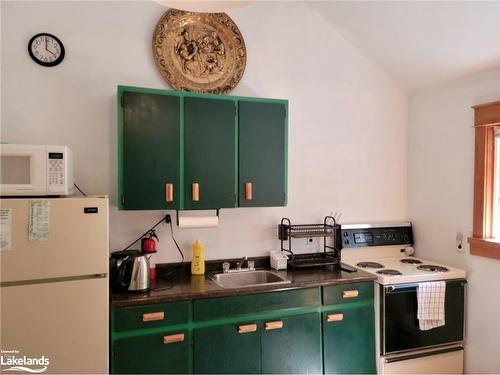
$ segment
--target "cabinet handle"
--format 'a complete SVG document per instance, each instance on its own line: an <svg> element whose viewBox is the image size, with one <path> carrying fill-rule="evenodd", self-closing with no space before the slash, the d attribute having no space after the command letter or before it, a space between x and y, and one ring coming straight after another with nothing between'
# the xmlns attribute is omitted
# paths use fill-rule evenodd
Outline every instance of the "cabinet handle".
<svg viewBox="0 0 500 375"><path fill-rule="evenodd" d="M178 334L168 335L163 337L163 343L166 344L170 344L174 343L183 342L185 339L185 335L184 333L180 333Z"/></svg>
<svg viewBox="0 0 500 375"><path fill-rule="evenodd" d="M165 315L163 311L159 311L161 312L145 313L142 316L143 323L144 322L159 321L164 319Z"/></svg>
<svg viewBox="0 0 500 375"><path fill-rule="evenodd" d="M166 202L172 202L173 200L173 184L169 183L167 183L166 186Z"/></svg>
<svg viewBox="0 0 500 375"><path fill-rule="evenodd" d="M357 290L345 290L347 291L343 291L342 296L344 298L353 298L358 297L359 293L359 291Z"/></svg>
<svg viewBox="0 0 500 375"><path fill-rule="evenodd" d="M253 198L253 186L252 182L249 182L245 183L245 199L248 200L252 200Z"/></svg>
<svg viewBox="0 0 500 375"><path fill-rule="evenodd" d="M257 331L257 324L248 324L244 325L239 325L238 328L238 333L241 334L255 332Z"/></svg>
<svg viewBox="0 0 500 375"><path fill-rule="evenodd" d="M327 317L327 322L333 322L342 321L344 316L343 317L343 313L337 313L335 314L328 314Z"/></svg>
<svg viewBox="0 0 500 375"><path fill-rule="evenodd" d="M199 183L193 183L192 186L192 201L199 201Z"/></svg>
<svg viewBox="0 0 500 375"><path fill-rule="evenodd" d="M272 330L279 329L283 328L283 321L271 321L265 323L265 330Z"/></svg>

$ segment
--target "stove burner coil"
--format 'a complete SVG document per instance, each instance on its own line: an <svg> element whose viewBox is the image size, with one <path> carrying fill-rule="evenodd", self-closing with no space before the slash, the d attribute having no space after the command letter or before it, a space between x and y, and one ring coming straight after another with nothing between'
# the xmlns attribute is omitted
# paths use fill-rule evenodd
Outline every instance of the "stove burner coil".
<svg viewBox="0 0 500 375"><path fill-rule="evenodd" d="M405 258L401 260L401 263L408 264L420 264L423 262L417 259L407 258Z"/></svg>
<svg viewBox="0 0 500 375"><path fill-rule="evenodd" d="M356 264L358 267L365 268L376 268L376 269L380 268L384 268L385 267L381 264L376 262L360 262Z"/></svg>
<svg viewBox="0 0 500 375"><path fill-rule="evenodd" d="M449 270L445 267L434 265L426 265L428 264L424 265L417 266L417 269L425 271L434 272L448 272Z"/></svg>
<svg viewBox="0 0 500 375"><path fill-rule="evenodd" d="M377 274L388 275L402 275L402 273L400 271L391 269L384 269L376 272Z"/></svg>

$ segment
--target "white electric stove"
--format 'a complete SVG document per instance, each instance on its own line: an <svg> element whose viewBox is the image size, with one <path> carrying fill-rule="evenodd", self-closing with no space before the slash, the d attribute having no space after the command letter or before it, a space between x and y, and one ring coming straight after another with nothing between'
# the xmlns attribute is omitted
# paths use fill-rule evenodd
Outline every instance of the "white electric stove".
<svg viewBox="0 0 500 375"><path fill-rule="evenodd" d="M395 223L341 225L341 236L343 247L341 253L342 264L355 270L363 270L376 276L375 287L375 300L377 364L378 374L409 373L463 373L463 351L465 294L466 274L464 270L413 256L413 230L410 222ZM445 308L445 326L425 331L420 330L417 317L417 292L418 284L429 281L446 281Z"/></svg>

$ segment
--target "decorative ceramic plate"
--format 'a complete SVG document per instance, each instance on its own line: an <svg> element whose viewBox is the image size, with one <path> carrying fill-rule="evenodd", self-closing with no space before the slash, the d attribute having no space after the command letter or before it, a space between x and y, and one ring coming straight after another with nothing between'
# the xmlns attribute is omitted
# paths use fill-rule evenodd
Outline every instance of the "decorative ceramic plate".
<svg viewBox="0 0 500 375"><path fill-rule="evenodd" d="M217 93L225 94L232 90L238 83L242 77L246 63L246 49L244 40L238 28L231 18L226 13L193 13L170 8L161 18L156 27L153 39L153 50L155 62L162 76L174 89L187 91Z"/></svg>

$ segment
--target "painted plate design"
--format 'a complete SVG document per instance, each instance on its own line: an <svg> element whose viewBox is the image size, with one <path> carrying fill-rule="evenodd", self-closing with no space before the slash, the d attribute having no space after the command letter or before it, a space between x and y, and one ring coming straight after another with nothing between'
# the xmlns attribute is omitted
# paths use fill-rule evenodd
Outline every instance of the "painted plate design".
<svg viewBox="0 0 500 375"><path fill-rule="evenodd" d="M246 64L246 49L243 37L233 20L226 13L194 13L173 9L169 9L160 19L155 30L153 40L153 51L155 62L162 76L173 89L187 91L225 94L231 91L239 82L243 75Z"/></svg>

